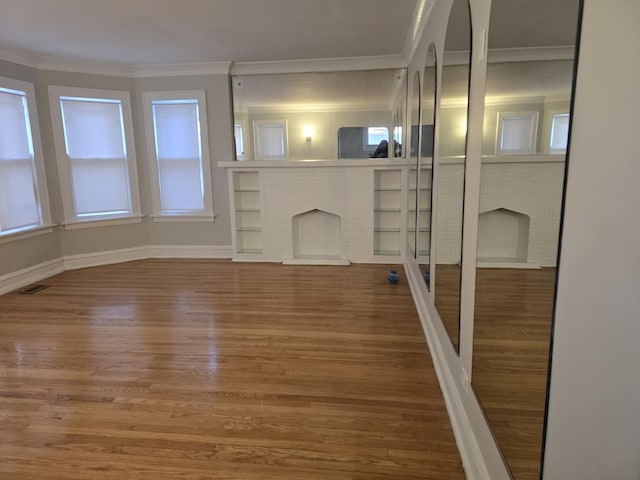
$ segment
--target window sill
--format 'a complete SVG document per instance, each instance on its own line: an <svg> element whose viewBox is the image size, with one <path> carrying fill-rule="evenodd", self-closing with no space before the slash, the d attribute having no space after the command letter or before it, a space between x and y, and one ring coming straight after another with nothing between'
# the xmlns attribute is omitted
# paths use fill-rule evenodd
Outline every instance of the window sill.
<svg viewBox="0 0 640 480"><path fill-rule="evenodd" d="M65 230L73 230L111 226L142 223L142 216L133 216L129 217L124 217L77 221L72 221L63 223Z"/></svg>
<svg viewBox="0 0 640 480"><path fill-rule="evenodd" d="M53 232L53 228L57 226L56 224L47 224L49 225L44 225L13 232L5 234L0 234L0 245L33 237L48 234Z"/></svg>
<svg viewBox="0 0 640 480"><path fill-rule="evenodd" d="M215 223L215 214L211 214L209 215L151 215L149 216L153 222L164 223L180 223L184 222L203 223Z"/></svg>

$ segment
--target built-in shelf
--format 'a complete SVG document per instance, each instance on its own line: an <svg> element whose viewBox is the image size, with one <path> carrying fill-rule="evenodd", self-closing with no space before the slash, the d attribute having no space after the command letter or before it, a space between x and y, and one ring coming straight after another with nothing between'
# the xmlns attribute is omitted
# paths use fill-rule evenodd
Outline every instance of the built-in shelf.
<svg viewBox="0 0 640 480"><path fill-rule="evenodd" d="M374 171L374 224L373 229L374 239L373 254L381 256L399 256L401 241L401 224L402 200L401 196L402 188L402 170L396 169L380 169Z"/></svg>
<svg viewBox="0 0 640 480"><path fill-rule="evenodd" d="M400 255L400 251L398 250L374 250L374 255L396 256L398 256Z"/></svg>
<svg viewBox="0 0 640 480"><path fill-rule="evenodd" d="M233 180L235 220L235 249L238 254L262 254L262 248L261 207L260 194L260 180L258 171L238 171L233 173Z"/></svg>

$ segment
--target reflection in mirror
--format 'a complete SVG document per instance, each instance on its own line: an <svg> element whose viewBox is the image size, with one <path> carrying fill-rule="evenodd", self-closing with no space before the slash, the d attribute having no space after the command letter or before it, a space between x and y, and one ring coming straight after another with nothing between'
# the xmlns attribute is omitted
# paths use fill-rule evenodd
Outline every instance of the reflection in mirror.
<svg viewBox="0 0 640 480"><path fill-rule="evenodd" d="M419 153L418 155L419 141L420 103L420 73L416 71L414 77L411 93L410 114L410 123L411 127L410 142L411 142L410 149L408 173L408 186L407 231L408 244L413 257L416 257L416 242L417 234L416 229L418 197L417 193L418 177L418 169Z"/></svg>
<svg viewBox="0 0 640 480"><path fill-rule="evenodd" d="M437 178L437 210L435 230L437 237L434 267L434 297L435 305L456 351L459 350L460 299L462 255L462 235L466 149L471 47L471 20L468 0L455 0L450 15L446 34L442 72L439 129L439 157L435 166L435 178Z"/></svg>
<svg viewBox="0 0 640 480"><path fill-rule="evenodd" d="M515 480L540 479L544 421L557 259L573 74L574 50L579 14L579 0L526 0L515 3L508 0L493 0L490 22L480 200L473 351L472 385ZM552 52L554 60L542 60L536 53ZM510 49L508 62L504 56L504 49Z"/></svg>
<svg viewBox="0 0 640 480"><path fill-rule="evenodd" d="M428 289L430 289L430 275L429 271L431 236L431 217L432 183L433 177L432 173L435 120L435 110L437 75L435 46L431 44L428 50L423 77L423 86L422 109L421 148L419 164L418 218L418 258L420 269Z"/></svg>
<svg viewBox="0 0 640 480"><path fill-rule="evenodd" d="M383 70L255 75L236 76L232 77L236 150L236 160L324 160L342 158L378 158L393 157L396 150L393 139L400 133L393 130L397 123L393 121L394 100L406 95L406 74L404 70Z"/></svg>

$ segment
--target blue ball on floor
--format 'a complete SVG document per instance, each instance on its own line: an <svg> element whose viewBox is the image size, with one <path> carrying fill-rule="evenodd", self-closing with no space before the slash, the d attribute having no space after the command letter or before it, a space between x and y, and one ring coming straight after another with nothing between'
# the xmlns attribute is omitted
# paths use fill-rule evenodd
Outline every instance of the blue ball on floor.
<svg viewBox="0 0 640 480"><path fill-rule="evenodd" d="M390 269L389 282L391 284L398 284L398 277L397 270L393 269L391 271Z"/></svg>

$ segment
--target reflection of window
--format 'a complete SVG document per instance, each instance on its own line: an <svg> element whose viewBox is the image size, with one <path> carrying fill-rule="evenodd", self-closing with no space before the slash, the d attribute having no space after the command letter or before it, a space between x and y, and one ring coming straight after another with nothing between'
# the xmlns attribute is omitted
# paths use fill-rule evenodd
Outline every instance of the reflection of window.
<svg viewBox="0 0 640 480"><path fill-rule="evenodd" d="M169 215L192 214L200 215L213 213L209 168L208 130L206 118L205 95L203 91L191 92L144 92L149 153L152 158L151 170L153 179L153 205L155 215Z"/></svg>
<svg viewBox="0 0 640 480"><path fill-rule="evenodd" d="M366 131L367 130L365 138L366 144L364 145L370 149L377 147L381 141L388 141L388 129L385 127L367 127Z"/></svg>
<svg viewBox="0 0 640 480"><path fill-rule="evenodd" d="M535 152L535 142L537 126L537 112L521 112L505 113L501 112L499 115L499 123L497 149L497 154L531 154Z"/></svg>
<svg viewBox="0 0 640 480"><path fill-rule="evenodd" d="M286 120L273 120L271 121L254 121L254 131L256 158L258 160L283 159L287 159L287 143Z"/></svg>
<svg viewBox="0 0 640 480"><path fill-rule="evenodd" d="M550 154L562 154L566 153L568 139L569 123L570 117L568 113L554 114L551 120L551 126L549 150Z"/></svg>
<svg viewBox="0 0 640 480"><path fill-rule="evenodd" d="M139 215L139 208L129 93L57 87L50 87L55 136L61 175L63 200L66 222L80 221Z"/></svg>
<svg viewBox="0 0 640 480"><path fill-rule="evenodd" d="M234 127L235 146L236 150L236 160L244 160L244 145L243 128L242 124L235 124Z"/></svg>
<svg viewBox="0 0 640 480"><path fill-rule="evenodd" d="M403 143L402 142L402 126L396 126L395 128L394 126L393 136L395 141L399 144Z"/></svg>
<svg viewBox="0 0 640 480"><path fill-rule="evenodd" d="M0 78L0 236L40 227L50 221L48 209L47 195L43 175L43 163L35 113L35 99L33 86L25 82ZM33 130L31 114L33 116Z"/></svg>

